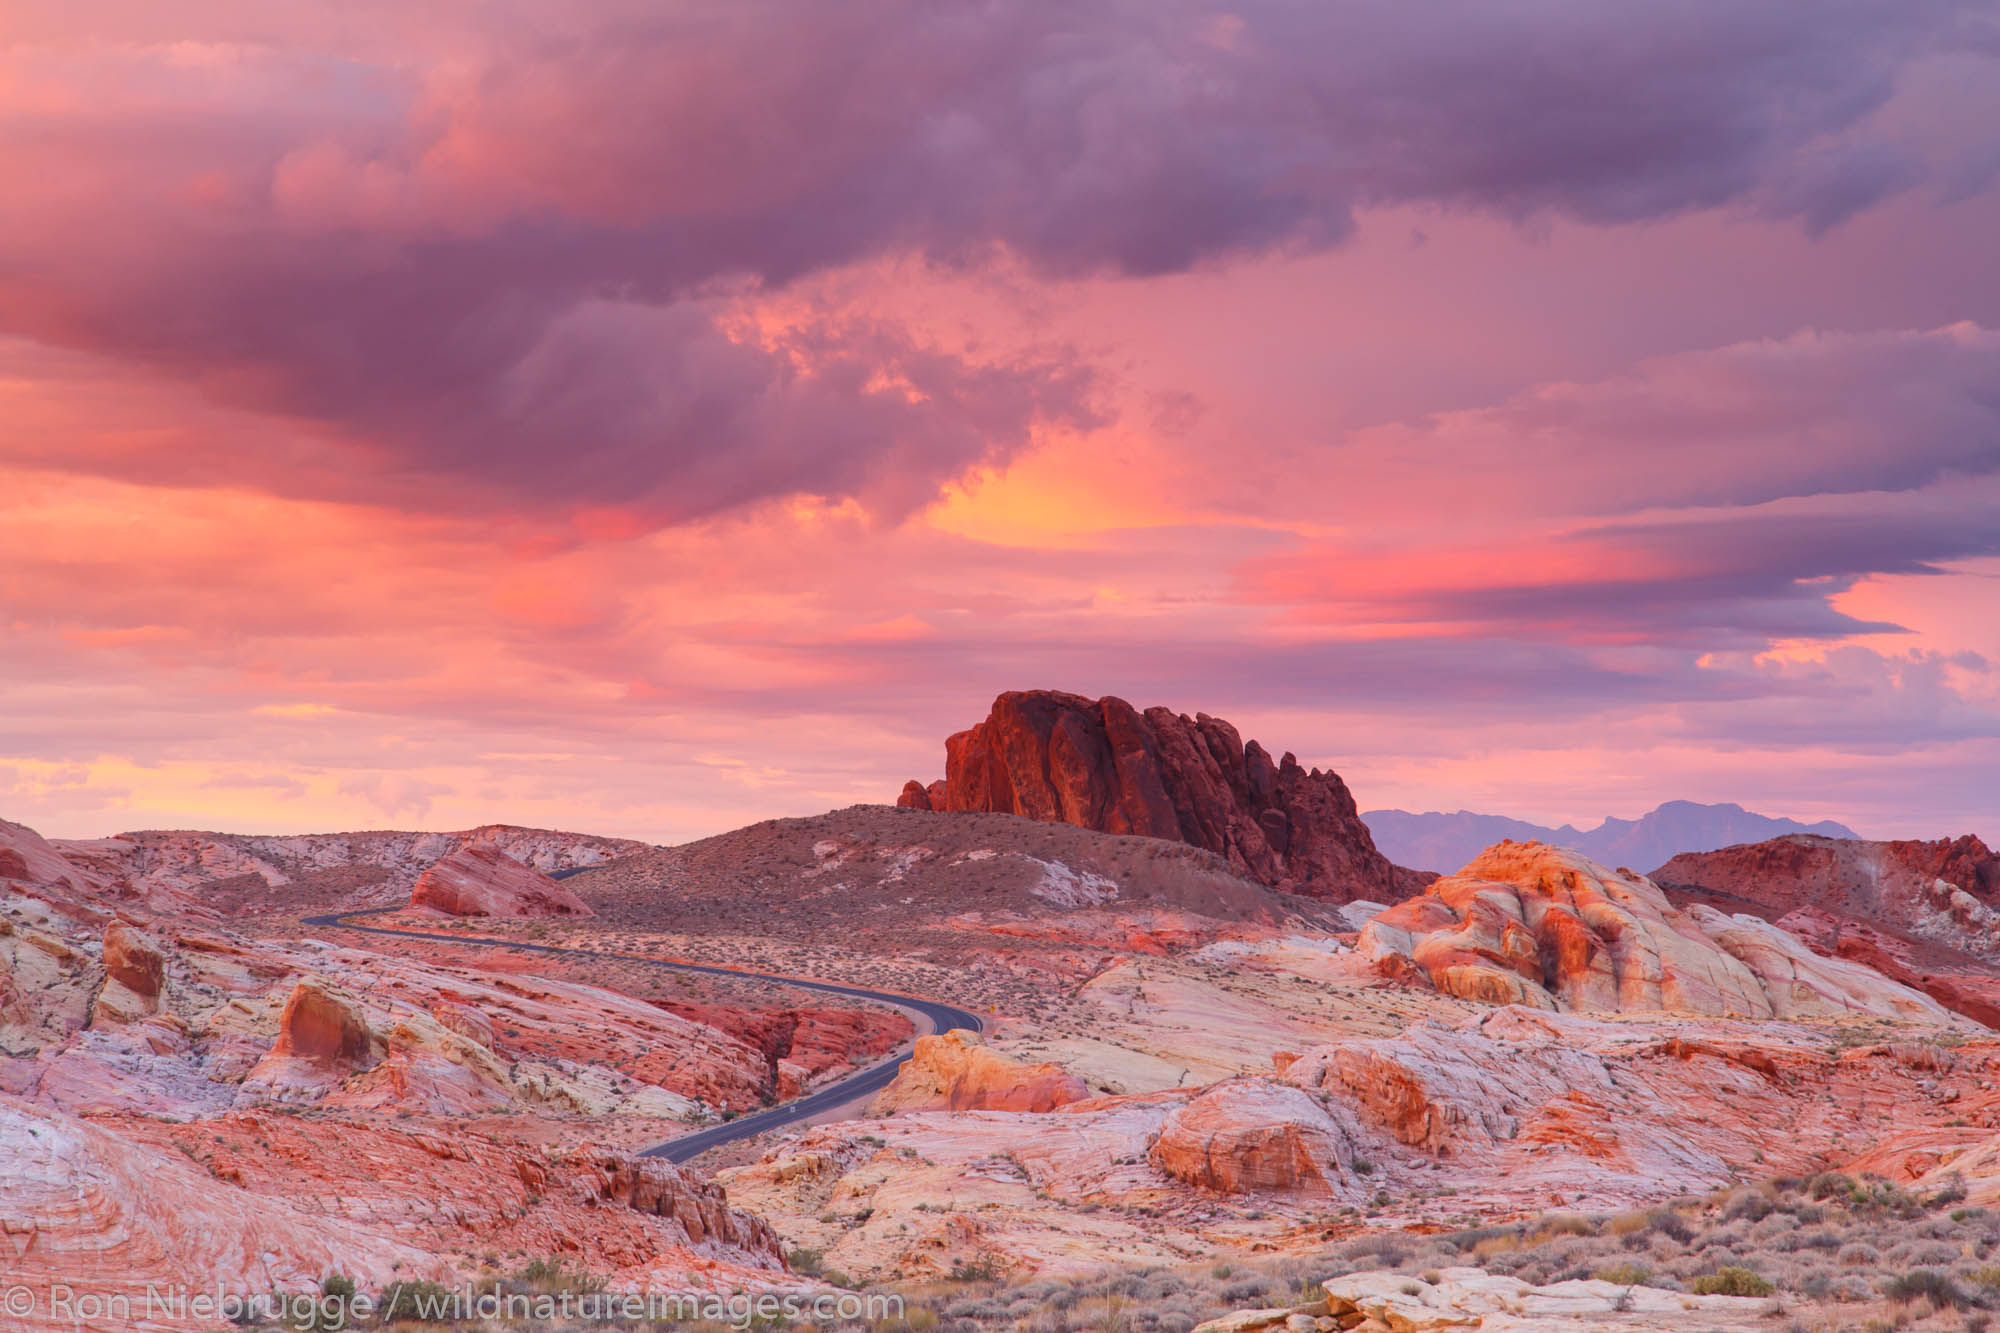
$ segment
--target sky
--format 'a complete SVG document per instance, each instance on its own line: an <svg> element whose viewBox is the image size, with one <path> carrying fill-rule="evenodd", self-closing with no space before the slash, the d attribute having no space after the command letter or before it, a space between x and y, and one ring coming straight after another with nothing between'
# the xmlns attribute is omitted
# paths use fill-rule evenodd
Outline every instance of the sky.
<svg viewBox="0 0 2000 1333"><path fill-rule="evenodd" d="M161 826L271 832L515 822L678 842L765 818L891 798L1006 688L1056 688L1208 713L1346 778L1364 808L1469 809L1583 825L1673 799L1720 801L1888 837L2000 832L2000 5L1949 0L1779 0L1615 7L1581 0L1085 0L1037 7L975 0L584 0L561 6L438 0L78 0L0 10L0 817L66 837Z"/></svg>

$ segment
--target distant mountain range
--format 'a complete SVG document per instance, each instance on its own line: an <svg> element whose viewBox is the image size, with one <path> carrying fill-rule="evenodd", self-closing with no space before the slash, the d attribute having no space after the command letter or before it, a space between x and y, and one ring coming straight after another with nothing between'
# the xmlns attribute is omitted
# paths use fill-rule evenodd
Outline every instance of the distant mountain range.
<svg viewBox="0 0 2000 1333"><path fill-rule="evenodd" d="M1413 813L1395 809L1364 812L1363 817L1379 850L1397 865L1449 874L1465 865L1487 846L1504 839L1535 840L1572 848L1608 866L1648 872L1683 852L1702 852L1797 832L1853 840L1860 835L1833 820L1809 824L1752 813L1733 803L1707 805L1670 800L1634 821L1608 817L1594 829L1580 830L1571 825L1553 828L1501 816L1466 811Z"/></svg>

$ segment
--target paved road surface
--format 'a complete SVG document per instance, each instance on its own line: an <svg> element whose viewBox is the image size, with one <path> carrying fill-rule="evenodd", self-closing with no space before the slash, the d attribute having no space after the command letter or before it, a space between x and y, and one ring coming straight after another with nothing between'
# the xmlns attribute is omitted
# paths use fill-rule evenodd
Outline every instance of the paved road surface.
<svg viewBox="0 0 2000 1333"><path fill-rule="evenodd" d="M489 947L544 954L624 961L679 972L764 981L805 990L879 1002L899 1009L936 1032L956 1028L981 1031L981 1018L966 1010L926 999L809 979L600 951L352 923L353 919L397 911L400 906L307 917L305 925L441 942L457 946ZM695 1131L647 1149L642 1154L682 1163L713 1147L800 1122L886 1088L909 1055L905 1054L866 1069L793 1101Z"/></svg>

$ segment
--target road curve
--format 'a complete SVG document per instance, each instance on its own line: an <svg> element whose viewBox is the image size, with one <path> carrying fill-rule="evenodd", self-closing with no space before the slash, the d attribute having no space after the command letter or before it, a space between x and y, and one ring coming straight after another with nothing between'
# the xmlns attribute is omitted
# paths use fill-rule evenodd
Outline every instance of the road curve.
<svg viewBox="0 0 2000 1333"><path fill-rule="evenodd" d="M679 972L768 982L810 991L883 1003L906 1013L937 1032L958 1028L980 1031L984 1025L975 1013L933 1000L810 979L586 949L352 923L352 919L403 910L398 906L307 916L304 925L439 942L453 945L500 948L533 953L622 961ZM795 1100L691 1132L644 1150L641 1154L683 1163L709 1149L802 1121L887 1087L909 1055L905 1054L877 1064Z"/></svg>

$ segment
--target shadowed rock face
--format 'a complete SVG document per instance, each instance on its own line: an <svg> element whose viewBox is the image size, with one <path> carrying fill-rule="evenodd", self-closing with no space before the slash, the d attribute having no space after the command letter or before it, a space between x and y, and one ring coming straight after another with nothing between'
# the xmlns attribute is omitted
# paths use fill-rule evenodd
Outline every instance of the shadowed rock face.
<svg viewBox="0 0 2000 1333"><path fill-rule="evenodd" d="M280 1054L314 1060L327 1064L364 1062L371 1051L372 1035L363 1015L344 997L309 979L297 982L282 1012L280 1037L276 1049Z"/></svg>
<svg viewBox="0 0 2000 1333"><path fill-rule="evenodd" d="M1290 753L1277 762L1254 740L1246 745L1230 723L1201 713L1191 717L1158 706L1141 712L1118 698L1089 699L1052 690L1002 693L986 720L947 739L947 775L941 783L906 785L899 806L955 812L1001 812L1110 832L1185 842L1218 853L1255 878L1282 890L1341 901L1402 898L1419 889L1426 877L1395 867L1377 851L1348 790L1336 773L1303 768Z"/></svg>

